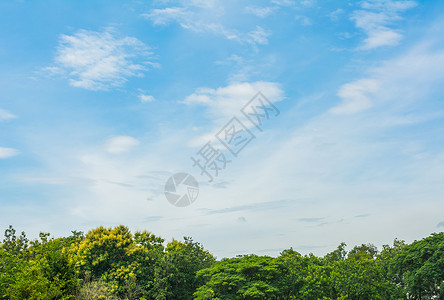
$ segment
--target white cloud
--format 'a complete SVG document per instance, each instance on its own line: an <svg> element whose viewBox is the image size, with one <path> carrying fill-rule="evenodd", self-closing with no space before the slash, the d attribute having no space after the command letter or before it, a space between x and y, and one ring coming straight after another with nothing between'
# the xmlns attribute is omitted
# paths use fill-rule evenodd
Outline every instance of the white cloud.
<svg viewBox="0 0 444 300"><path fill-rule="evenodd" d="M397 45L402 38L402 35L395 31L391 30L383 29L378 29L380 30L375 30L368 33L369 34L368 38L364 41L365 45L361 48L365 50L370 49L371 49L383 46L393 46Z"/></svg>
<svg viewBox="0 0 444 300"><path fill-rule="evenodd" d="M277 7L260 7L252 6L248 6L245 8L245 12L255 15L261 18L264 18L270 15L275 11L276 11Z"/></svg>
<svg viewBox="0 0 444 300"><path fill-rule="evenodd" d="M342 103L335 107L330 110L333 114L353 114L367 109L371 107L372 103L368 95L378 90L378 81L371 79L362 79L345 84L340 88L338 92L338 96L343 99Z"/></svg>
<svg viewBox="0 0 444 300"><path fill-rule="evenodd" d="M153 9L142 15L144 17L152 21L154 25L159 25L164 26L174 22L178 23L183 28L199 33L208 33L221 36L229 40L233 40L242 43L248 43L254 46L267 44L270 32L258 26L253 30L244 32L239 30L227 28L224 24L222 18L224 10L221 3L216 6L214 1L207 5L202 5L200 0L191 2L184 2L182 6ZM260 13L266 14L265 10Z"/></svg>
<svg viewBox="0 0 444 300"><path fill-rule="evenodd" d="M388 0L378 1L366 1L361 4L362 10L354 11L351 19L355 21L355 25L366 33L367 37L363 42L359 49L364 50L368 50L384 46L394 46L398 44L402 38L402 34L397 30L391 28L388 26L401 19L400 14L406 10L416 6L416 2L412 1L394 1Z"/></svg>
<svg viewBox="0 0 444 300"><path fill-rule="evenodd" d="M51 73L55 73L64 74L69 77L69 81L72 86L78 87L90 90L104 90L124 84L129 77L142 76L149 66L154 64L147 61L151 54L148 50L147 46L139 40L128 36L121 38L114 36L110 30L102 32L80 30L72 35L61 35L55 59L55 65L45 69Z"/></svg>
<svg viewBox="0 0 444 300"><path fill-rule="evenodd" d="M258 26L256 26L256 29L248 33L249 40L248 38L249 43L253 44L254 45L258 44L260 45L264 45L268 44L268 38L271 34L271 32L263 29L262 27Z"/></svg>
<svg viewBox="0 0 444 300"><path fill-rule="evenodd" d="M113 154L118 154L130 151L134 148L139 145L139 141L136 139L132 137L128 136L117 136L110 138L107 142L106 147L106 151Z"/></svg>
<svg viewBox="0 0 444 300"><path fill-rule="evenodd" d="M250 83L249 82L239 83L234 83L224 87L220 87L216 89L206 88L199 88L192 94L186 97L182 103L189 105L199 105L207 107L210 114L215 120L225 120L237 114L242 107L258 92L261 92L270 102L274 103L284 99L283 91L278 83L262 81L259 81Z"/></svg>
<svg viewBox="0 0 444 300"><path fill-rule="evenodd" d="M221 6L221 4L220 0L187 0L189 1L184 1L182 2L187 2L191 5L196 7L205 8L212 8L221 9L220 4Z"/></svg>
<svg viewBox="0 0 444 300"><path fill-rule="evenodd" d="M293 0L272 0L271 2L274 4L281 6L292 6L296 4L297 3Z"/></svg>
<svg viewBox="0 0 444 300"><path fill-rule="evenodd" d="M427 93L433 91L434 87L444 79L442 71L444 67L444 52L432 50L434 46L434 42L427 41L419 44L408 52L395 59L381 63L380 66L368 69L369 76L345 84L340 87L337 95L343 100L339 104L329 110L331 113L340 115L353 114L364 111L373 106L389 105L406 106L426 98ZM397 117L391 121L385 120L389 123L409 123L412 119L402 121ZM420 121L423 118L413 118ZM427 113L431 117L433 114Z"/></svg>
<svg viewBox="0 0 444 300"><path fill-rule="evenodd" d="M339 8L335 10L330 13L329 16L331 20L336 21L339 19L340 15L344 13L344 10L340 8Z"/></svg>
<svg viewBox="0 0 444 300"><path fill-rule="evenodd" d="M189 22L187 21L191 16L191 12L186 9L182 7L168 7L170 8L159 9L155 9L151 10L149 14L143 14L143 16L152 20L154 25L166 25L173 21L177 21L183 26L187 24Z"/></svg>
<svg viewBox="0 0 444 300"><path fill-rule="evenodd" d="M153 9L148 13L141 15L144 17L152 21L154 25L168 25L169 23L176 22L183 28L197 32L207 32L223 36L228 39L237 39L239 38L237 33L231 30L227 30L223 25L212 20L207 20L205 8L193 5L189 3L181 7L170 7L159 9ZM212 9L212 6L206 9Z"/></svg>
<svg viewBox="0 0 444 300"><path fill-rule="evenodd" d="M316 0L304 0L299 2L301 3L299 4L302 4L304 6L313 6L316 2Z"/></svg>
<svg viewBox="0 0 444 300"><path fill-rule="evenodd" d="M407 0L403 1L383 0L369 0L371 1L366 1L362 2L361 6L365 9L377 9L395 12L406 10L416 6L418 4L414 1Z"/></svg>
<svg viewBox="0 0 444 300"><path fill-rule="evenodd" d="M309 26L313 24L312 23L311 19L305 16L304 16L299 15L295 17L295 19L300 21L301 25L305 26Z"/></svg>
<svg viewBox="0 0 444 300"><path fill-rule="evenodd" d="M11 148L0 147L0 159L2 159L12 157L18 155L20 153L17 149Z"/></svg>
<svg viewBox="0 0 444 300"><path fill-rule="evenodd" d="M13 114L6 110L0 109L0 122L3 121L9 120L12 119L17 118L17 116Z"/></svg>
<svg viewBox="0 0 444 300"><path fill-rule="evenodd" d="M147 102L151 102L155 100L155 98L151 95L140 94L139 97L140 101L143 103Z"/></svg>
<svg viewBox="0 0 444 300"><path fill-rule="evenodd" d="M312 6L315 4L316 0L305 0L301 1L289 0L272 0L271 3L272 3L279 6L285 6L289 7L299 5L304 6L308 6L306 7Z"/></svg>
<svg viewBox="0 0 444 300"><path fill-rule="evenodd" d="M217 61L214 63L220 66L224 66L228 74L228 78L227 79L228 83L250 82L254 78L261 77L264 72L269 72L269 70L275 68L278 62L279 58L276 54L272 54L261 57L261 63L257 65L257 59L252 57L241 56L233 54L227 58L222 60Z"/></svg>

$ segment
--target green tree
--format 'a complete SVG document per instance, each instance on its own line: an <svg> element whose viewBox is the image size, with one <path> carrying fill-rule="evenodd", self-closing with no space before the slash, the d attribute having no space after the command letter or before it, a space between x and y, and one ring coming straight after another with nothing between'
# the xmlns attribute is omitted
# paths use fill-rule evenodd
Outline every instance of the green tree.
<svg viewBox="0 0 444 300"><path fill-rule="evenodd" d="M345 249L346 245L347 247L346 243L343 242L337 247L338 248L330 253L329 253L324 256L324 259L326 263L333 263L339 261L345 260L347 256L347 252Z"/></svg>
<svg viewBox="0 0 444 300"><path fill-rule="evenodd" d="M190 237L185 237L183 242L175 240L167 244L164 255L159 263L156 267L156 275L155 284L152 296L156 299L192 299L193 293L199 285L196 277L197 271L210 267L216 259L206 250L205 250L201 244L193 241Z"/></svg>
<svg viewBox="0 0 444 300"><path fill-rule="evenodd" d="M377 262L379 265L384 279L397 283L400 283L402 279L398 276L400 275L396 272L392 272L391 267L391 263L394 258L407 244L402 240L395 239L392 246L387 245L383 245L381 252L377 255Z"/></svg>
<svg viewBox="0 0 444 300"><path fill-rule="evenodd" d="M374 300L375 299L402 299L404 291L393 282L384 279L381 268L375 259L369 257L364 255L352 255L345 260L334 263L330 278L334 290L336 295L346 297L350 299Z"/></svg>
<svg viewBox="0 0 444 300"><path fill-rule="evenodd" d="M279 287L281 267L277 261L273 258L265 256L248 255L246 256L240 256L236 258L226 259L216 263L210 268L202 270L198 272L198 279L205 283L198 288L194 295L198 299L278 299L283 294Z"/></svg>
<svg viewBox="0 0 444 300"><path fill-rule="evenodd" d="M363 244L360 246L355 246L353 249L348 252L348 256L362 256L370 258L376 258L378 254L378 250L376 246L372 244L368 243L370 244Z"/></svg>
<svg viewBox="0 0 444 300"><path fill-rule="evenodd" d="M404 246L401 250L397 252L394 258L390 262L390 273L392 277L396 279L398 283L405 287L408 293L410 299L444 299L444 233L435 233L430 236L419 241L416 241L409 245Z"/></svg>
<svg viewBox="0 0 444 300"><path fill-rule="evenodd" d="M38 262L25 260L14 254L3 250L0 250L0 299L10 299L14 300L31 299L40 299L44 300L49 299L68 299L68 297L63 297L63 292L57 287L52 285L50 281L46 278L45 273L41 266Z"/></svg>
<svg viewBox="0 0 444 300"><path fill-rule="evenodd" d="M337 294L334 285L333 281L331 279L331 274L334 267L327 265L321 265L313 263L309 263L303 273L304 274L303 281L303 285L299 293L295 295L290 299L304 299L308 300L313 299L337 299Z"/></svg>
<svg viewBox="0 0 444 300"><path fill-rule="evenodd" d="M110 286L105 282L101 280L94 281L90 281L88 277L84 282L82 286L77 295L76 300L117 300L119 299L116 294Z"/></svg>
<svg viewBox="0 0 444 300"><path fill-rule="evenodd" d="M71 297L76 293L80 286L80 282L77 271L75 267L75 263L70 260L68 249L74 244L78 243L81 239L81 238L73 236L65 238L49 238L50 233L40 233L40 240L32 241L28 251L28 255L31 260L38 262L45 277L48 279L52 286L56 287L61 291L64 296Z"/></svg>
<svg viewBox="0 0 444 300"><path fill-rule="evenodd" d="M91 277L93 281L101 280L111 287L120 297L127 297L131 300L144 295L151 295L154 284L154 279L155 267L163 255L162 239L157 237L146 231L142 232L136 232L134 237L126 226L121 225L113 228L109 228L99 227L89 231L84 238L70 249L71 258L76 264L82 278L87 278Z"/></svg>
<svg viewBox="0 0 444 300"><path fill-rule="evenodd" d="M25 232L22 232L20 236L16 236L16 231L11 224L10 226L9 224L9 228L5 230L5 234L4 235L5 237L1 246L2 249L14 255L23 255L27 249L28 247L29 241L26 237L26 236Z"/></svg>

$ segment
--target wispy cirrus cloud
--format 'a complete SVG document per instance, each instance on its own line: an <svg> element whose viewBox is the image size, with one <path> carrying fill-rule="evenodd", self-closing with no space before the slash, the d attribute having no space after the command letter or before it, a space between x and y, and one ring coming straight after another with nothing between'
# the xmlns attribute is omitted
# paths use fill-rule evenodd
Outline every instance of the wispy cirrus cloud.
<svg viewBox="0 0 444 300"><path fill-rule="evenodd" d="M262 92L272 103L284 100L284 93L280 86L280 84L275 82L258 81L256 82L250 82L234 83L224 87L220 87L215 89L202 87L197 89L194 93L186 97L182 102L183 103L189 105L198 105L207 107L210 114L215 120L230 118L238 112L258 91Z"/></svg>
<svg viewBox="0 0 444 300"><path fill-rule="evenodd" d="M155 98L151 95L141 94L138 96L140 100L142 103L151 102L155 100Z"/></svg>
<svg viewBox="0 0 444 300"><path fill-rule="evenodd" d="M20 152L16 149L12 148L0 147L0 159L2 159L12 157L18 155Z"/></svg>
<svg viewBox="0 0 444 300"><path fill-rule="evenodd" d="M17 116L13 114L6 110L2 109L0 109L0 122L5 121L12 119L17 118Z"/></svg>
<svg viewBox="0 0 444 300"><path fill-rule="evenodd" d="M382 107L380 106L396 105L399 107L406 107L427 98L425 97L434 90L433 86L441 84L444 80L444 76L441 71L444 66L444 50L434 48L440 41L429 39L424 42L418 44L407 52L394 59L383 62L377 67L369 68L367 72L369 76L344 84L338 90L337 95L341 98L341 102L329 110L330 113L338 115L351 115L365 111L375 106ZM414 115L406 114L401 117L391 118L391 125L402 125L425 122L427 120L439 117L443 114L441 110L427 112L421 115L417 113Z"/></svg>
<svg viewBox="0 0 444 300"><path fill-rule="evenodd" d="M273 6L262 7L254 6L248 6L246 7L245 8L245 12L248 13L255 15L261 18L264 18L274 13L278 8L279 7Z"/></svg>
<svg viewBox="0 0 444 300"><path fill-rule="evenodd" d="M356 215L355 218L365 218L370 216L370 214L359 214L361 215Z"/></svg>
<svg viewBox="0 0 444 300"><path fill-rule="evenodd" d="M268 44L268 38L272 33L258 25L255 29L247 31L237 29L233 29L226 26L222 18L224 14L223 3L216 1L211 1L205 5L199 1L183 2L181 5L163 8L152 9L148 12L141 15L145 18L151 20L154 25L161 26L165 26L171 23L178 23L182 28L199 33L208 33L224 37L225 39L232 40L242 43L247 43L255 46ZM251 8L246 11L264 16L272 12L266 12L269 9L255 8Z"/></svg>
<svg viewBox="0 0 444 300"><path fill-rule="evenodd" d="M299 218L298 220L302 222L315 223L322 221L322 220L326 218L322 217L314 217L312 218Z"/></svg>
<svg viewBox="0 0 444 300"><path fill-rule="evenodd" d="M340 16L344 13L344 10L340 8L339 8L335 10L330 13L329 16L332 21L338 21Z"/></svg>
<svg viewBox="0 0 444 300"><path fill-rule="evenodd" d="M264 45L268 44L268 38L271 34L271 32L259 26L256 26L256 29L251 31L247 35L246 41L254 45Z"/></svg>
<svg viewBox="0 0 444 300"><path fill-rule="evenodd" d="M292 0L273 0L270 2L279 6L289 7L294 6L304 6L309 7L307 6L312 6L315 4L316 0L304 0L300 1Z"/></svg>
<svg viewBox="0 0 444 300"><path fill-rule="evenodd" d="M256 16L261 18L265 18L269 16L282 9L286 9L291 8L300 10L302 8L306 8L310 7L314 5L315 1L311 0L304 1L282 0L274 0L267 6L256 6L252 5L244 7L244 11L249 14L252 14ZM296 16L296 20L297 19L301 20L301 24L305 26L311 24L310 18L300 15L302 16ZM306 23L310 22L310 24Z"/></svg>
<svg viewBox="0 0 444 300"><path fill-rule="evenodd" d="M71 35L60 35L59 43L54 61L54 65L44 69L54 74L61 74L69 78L70 85L89 90L105 90L122 85L127 81L129 77L138 77L143 76L143 72L148 70L149 66L156 66L150 60L152 53L146 45L136 38L127 36L125 37L119 37L110 30L100 32L84 30L80 30Z"/></svg>
<svg viewBox="0 0 444 300"><path fill-rule="evenodd" d="M330 112L337 114L344 114L344 115L357 113L364 110L368 109L372 106L372 102L370 99L370 95L378 90L379 86L377 79L367 79L360 79L350 83L345 84L341 86L338 92L338 96L344 100L337 106L331 109Z"/></svg>
<svg viewBox="0 0 444 300"><path fill-rule="evenodd" d="M130 151L131 150L137 146L138 146L140 142L136 139L132 137L128 136L118 136L110 138L107 142L106 147L106 151L113 154L119 154Z"/></svg>
<svg viewBox="0 0 444 300"><path fill-rule="evenodd" d="M238 205L224 208L220 209L203 209L199 210L205 215L222 214L228 214L236 212L267 211L281 209L287 209L292 206L296 202L293 200L274 200L276 201L262 202L244 205Z"/></svg>
<svg viewBox="0 0 444 300"><path fill-rule="evenodd" d="M391 28L390 26L402 19L401 14L405 11L416 6L418 4L413 1L397 1L385 0L379 1L374 0L370 1L365 1L361 3L361 10L355 10L351 18L357 27L363 30L367 36L364 40L362 44L358 49L363 50L369 50L384 46L394 46L398 44L403 37L399 30Z"/></svg>
<svg viewBox="0 0 444 300"><path fill-rule="evenodd" d="M166 25L176 20L182 26L186 28L190 28L190 19L192 15L192 12L188 10L184 7L167 7L169 8L157 9L153 9L148 13L141 15L146 18L151 19L154 25Z"/></svg>

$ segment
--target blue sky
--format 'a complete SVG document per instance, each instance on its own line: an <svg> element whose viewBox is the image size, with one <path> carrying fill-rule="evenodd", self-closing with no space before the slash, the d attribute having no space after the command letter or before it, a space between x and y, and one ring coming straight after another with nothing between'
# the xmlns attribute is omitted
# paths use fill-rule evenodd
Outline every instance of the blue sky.
<svg viewBox="0 0 444 300"><path fill-rule="evenodd" d="M67 235L73 230L88 230L96 226L128 225L132 230L147 229L168 239L191 236L220 257L251 253L274 255L291 246L302 253L326 254L343 241L350 246L362 243L389 244L396 238L412 241L442 230L444 222L444 1L324 1L308 0L236 1L198 0L184 1L156 0L149 1L0 1L0 227L5 228L10 224L34 237L41 231L51 232L54 236ZM239 111L259 91L280 110L280 114L264 123L263 131L246 124L255 137L237 157L226 155L231 161L211 184L192 163L191 159L208 141L223 152L214 135L233 117L249 124ZM163 191L166 180L177 171L192 174L200 183L199 198L190 206L180 209L167 202Z"/></svg>

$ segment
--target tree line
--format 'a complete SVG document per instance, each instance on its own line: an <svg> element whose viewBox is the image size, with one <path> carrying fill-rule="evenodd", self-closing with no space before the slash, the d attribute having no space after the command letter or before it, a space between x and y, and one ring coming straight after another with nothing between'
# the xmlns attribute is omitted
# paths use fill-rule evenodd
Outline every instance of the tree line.
<svg viewBox="0 0 444 300"><path fill-rule="evenodd" d="M126 299L130 300L169 299L324 299L444 299L444 233L435 233L423 239L409 244L396 239L391 246L385 244L380 251L373 244L364 244L347 251L345 243L341 243L335 250L320 258L312 254L302 255L291 248L281 252L278 257L260 256L252 254L218 260L199 243L188 237L166 243L164 239L147 231L131 232L128 227L122 225L112 228L98 227L85 234L74 230L71 236L51 239L49 233L40 233L39 239L29 241L23 231L19 236L11 225L7 230L0 248L0 299Z"/></svg>

